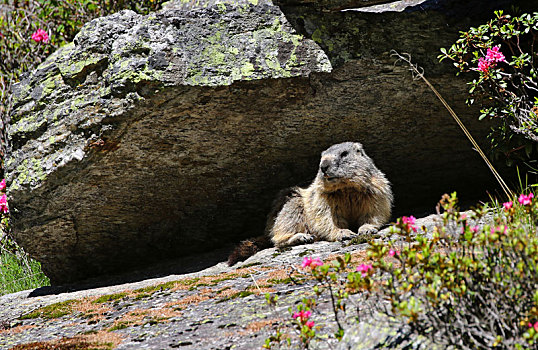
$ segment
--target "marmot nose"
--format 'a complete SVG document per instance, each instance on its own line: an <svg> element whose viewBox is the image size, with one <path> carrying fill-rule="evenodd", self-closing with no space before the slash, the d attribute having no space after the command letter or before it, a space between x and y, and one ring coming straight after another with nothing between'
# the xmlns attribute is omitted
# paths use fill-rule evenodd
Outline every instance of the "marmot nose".
<svg viewBox="0 0 538 350"><path fill-rule="evenodd" d="M326 159L324 159L320 164L320 168L323 173L326 174L328 169L329 169L330 165L330 161Z"/></svg>

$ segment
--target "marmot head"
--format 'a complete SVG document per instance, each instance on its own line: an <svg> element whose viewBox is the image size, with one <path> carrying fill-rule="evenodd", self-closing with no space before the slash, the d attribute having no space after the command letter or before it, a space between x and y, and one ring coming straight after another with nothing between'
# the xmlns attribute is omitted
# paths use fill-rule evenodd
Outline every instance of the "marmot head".
<svg viewBox="0 0 538 350"><path fill-rule="evenodd" d="M361 143L355 142L346 142L331 146L321 154L321 159L317 176L322 182L325 189L329 191L334 191L348 187L354 187L360 190L364 190L369 187L373 176L377 169L370 158L366 154Z"/></svg>

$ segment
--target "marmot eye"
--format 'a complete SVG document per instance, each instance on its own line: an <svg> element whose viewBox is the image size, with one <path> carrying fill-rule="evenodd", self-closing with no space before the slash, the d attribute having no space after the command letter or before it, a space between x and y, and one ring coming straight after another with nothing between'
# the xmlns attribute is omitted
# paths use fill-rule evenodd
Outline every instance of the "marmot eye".
<svg viewBox="0 0 538 350"><path fill-rule="evenodd" d="M343 158L347 156L349 152L347 151L343 151L340 156L342 157L340 158Z"/></svg>

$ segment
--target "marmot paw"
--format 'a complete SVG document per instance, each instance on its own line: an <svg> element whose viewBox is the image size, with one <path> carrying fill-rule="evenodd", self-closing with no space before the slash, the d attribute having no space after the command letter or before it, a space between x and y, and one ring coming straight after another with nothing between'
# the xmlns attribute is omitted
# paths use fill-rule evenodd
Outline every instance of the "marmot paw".
<svg viewBox="0 0 538 350"><path fill-rule="evenodd" d="M358 231L358 234L362 235L367 234L374 234L378 232L378 228L376 226L369 224L365 224L361 226Z"/></svg>
<svg viewBox="0 0 538 350"><path fill-rule="evenodd" d="M310 234L306 233L297 233L288 240L287 245L298 245L302 244L311 243L314 241L314 237Z"/></svg>
<svg viewBox="0 0 538 350"><path fill-rule="evenodd" d="M357 236L357 233L354 232L348 229L340 229L338 232L339 240L343 241L345 240L349 240Z"/></svg>

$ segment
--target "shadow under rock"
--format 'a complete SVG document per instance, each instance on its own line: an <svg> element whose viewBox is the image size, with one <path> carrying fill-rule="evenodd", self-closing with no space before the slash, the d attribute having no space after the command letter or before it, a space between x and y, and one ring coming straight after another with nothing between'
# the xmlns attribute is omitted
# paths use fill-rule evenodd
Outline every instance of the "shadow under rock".
<svg viewBox="0 0 538 350"><path fill-rule="evenodd" d="M120 274L95 277L71 284L60 286L51 286L41 287L34 290L28 295L29 298L34 297L58 294L98 288L136 282L173 275L177 275L197 272L222 262L227 261L228 256L233 248L233 245L226 245L225 247L205 253L183 257L152 265L144 268L126 272Z"/></svg>

